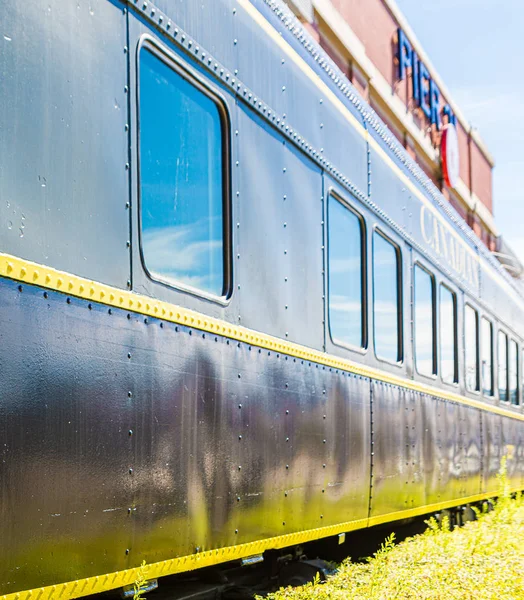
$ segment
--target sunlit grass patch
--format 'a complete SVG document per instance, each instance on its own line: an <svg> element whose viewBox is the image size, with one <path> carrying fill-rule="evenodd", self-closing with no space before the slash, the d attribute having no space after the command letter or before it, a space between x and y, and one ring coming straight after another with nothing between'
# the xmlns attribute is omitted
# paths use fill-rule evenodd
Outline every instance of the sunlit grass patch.
<svg viewBox="0 0 524 600"><path fill-rule="evenodd" d="M524 599L524 499L521 494L515 498L510 497L506 478L503 473L500 478L501 494L492 512L477 515L478 519L452 531L444 523L441 528L434 519L429 520L426 532L395 545L393 536L387 539L380 550L366 563L353 563L350 558L343 562L338 572L325 583L312 584L293 589L283 589L269 596L273 600L345 599L360 600L402 600L406 599L457 600L513 600Z"/></svg>

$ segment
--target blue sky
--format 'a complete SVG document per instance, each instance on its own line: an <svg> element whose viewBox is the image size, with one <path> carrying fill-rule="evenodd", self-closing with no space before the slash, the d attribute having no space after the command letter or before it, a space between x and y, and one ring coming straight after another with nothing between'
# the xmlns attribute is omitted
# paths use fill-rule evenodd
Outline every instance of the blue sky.
<svg viewBox="0 0 524 600"><path fill-rule="evenodd" d="M426 52L464 115L477 130L495 159L494 182L494 215L500 232L524 263L524 0L441 0L434 2L419 0L396 0Z"/></svg>

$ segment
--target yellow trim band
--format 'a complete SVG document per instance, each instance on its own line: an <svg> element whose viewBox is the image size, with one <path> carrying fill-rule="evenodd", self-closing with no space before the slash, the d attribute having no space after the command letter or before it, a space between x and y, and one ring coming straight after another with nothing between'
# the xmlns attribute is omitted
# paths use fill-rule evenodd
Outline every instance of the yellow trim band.
<svg viewBox="0 0 524 600"><path fill-rule="evenodd" d="M503 407L495 406L445 390L350 361L236 325L184 308L129 291L116 288L9 255L0 253L0 276L21 282L34 285L105 305L191 327L207 332L223 336L270 350L284 353L291 356L394 385L518 420L524 421L524 414Z"/></svg>
<svg viewBox="0 0 524 600"><path fill-rule="evenodd" d="M369 518L345 522L340 524L293 533L229 547L206 551L146 565L146 578L152 579L207 567L259 554L270 549L280 549L348 532L378 524L420 516L455 506L474 503L494 496L494 493L486 493L430 505ZM44 587L12 593L0 596L0 600L68 600L119 588L131 584L136 580L140 566L135 568ZM511 492L517 492L521 489L515 489Z"/></svg>

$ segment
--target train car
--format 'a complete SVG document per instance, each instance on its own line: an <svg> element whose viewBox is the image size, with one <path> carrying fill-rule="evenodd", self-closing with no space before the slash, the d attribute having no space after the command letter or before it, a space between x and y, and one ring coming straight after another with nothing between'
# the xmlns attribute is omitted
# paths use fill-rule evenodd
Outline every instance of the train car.
<svg viewBox="0 0 524 600"><path fill-rule="evenodd" d="M131 584L144 560L149 579L194 570L372 526L478 502L498 494L496 475L505 455L511 489L524 490L524 415L522 398L523 296L521 291L289 11L278 0L4 0L0 12L0 599L15 600L81 597Z"/></svg>

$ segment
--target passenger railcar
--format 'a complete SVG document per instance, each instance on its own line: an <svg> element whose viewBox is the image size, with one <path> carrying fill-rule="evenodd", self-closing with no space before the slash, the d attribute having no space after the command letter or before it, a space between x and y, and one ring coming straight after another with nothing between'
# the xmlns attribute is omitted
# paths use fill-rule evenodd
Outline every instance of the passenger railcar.
<svg viewBox="0 0 524 600"><path fill-rule="evenodd" d="M524 489L524 414L522 406L523 294L326 56L280 3L273 0L76 0L4 0L0 10L0 599L75 598L133 583L137 566L146 560L149 578L191 570L374 525L479 501L497 494L496 474L505 454L512 489Z"/></svg>

